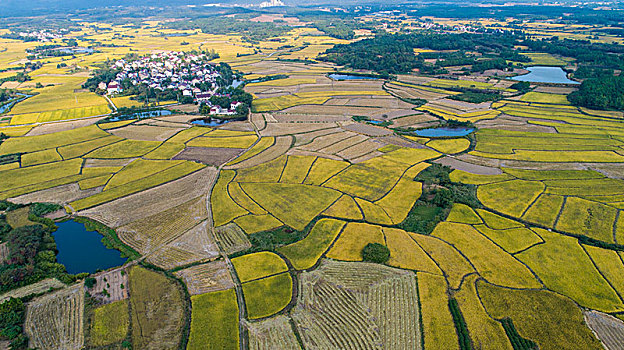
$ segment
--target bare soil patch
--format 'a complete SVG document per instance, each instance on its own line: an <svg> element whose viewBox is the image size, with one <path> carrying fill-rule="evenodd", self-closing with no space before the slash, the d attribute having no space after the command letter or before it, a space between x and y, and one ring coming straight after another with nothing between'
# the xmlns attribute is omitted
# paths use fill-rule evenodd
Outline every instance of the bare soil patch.
<svg viewBox="0 0 624 350"><path fill-rule="evenodd" d="M89 293L102 304L106 304L121 300L127 299L129 297L128 290L128 275L125 269L121 268L110 271L103 272L93 276L96 279L96 283L93 288L88 289Z"/></svg>
<svg viewBox="0 0 624 350"><path fill-rule="evenodd" d="M610 315L592 310L583 310L585 321L589 327L597 336L603 344L608 350L624 349L624 322Z"/></svg>

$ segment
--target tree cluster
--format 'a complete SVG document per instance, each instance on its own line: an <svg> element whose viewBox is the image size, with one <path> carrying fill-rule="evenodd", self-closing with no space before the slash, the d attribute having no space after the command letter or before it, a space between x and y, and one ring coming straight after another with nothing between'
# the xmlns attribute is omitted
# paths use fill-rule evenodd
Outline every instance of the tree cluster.
<svg viewBox="0 0 624 350"><path fill-rule="evenodd" d="M595 78L584 80L578 90L568 95L568 100L575 105L593 109L606 110L624 110L624 76L613 76L611 77Z"/></svg>

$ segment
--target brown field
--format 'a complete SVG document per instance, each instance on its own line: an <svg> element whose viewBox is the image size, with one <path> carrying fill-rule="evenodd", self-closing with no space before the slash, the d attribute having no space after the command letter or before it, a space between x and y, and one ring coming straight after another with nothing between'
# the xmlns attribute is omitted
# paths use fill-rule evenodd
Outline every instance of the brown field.
<svg viewBox="0 0 624 350"><path fill-rule="evenodd" d="M132 222L117 229L118 234L121 240L142 254L150 253L181 236L187 231L194 227L207 217L206 196L202 195L185 203L154 215L138 220Z"/></svg>
<svg viewBox="0 0 624 350"><path fill-rule="evenodd" d="M420 114L410 115L403 117L393 119L392 122L393 122L392 127L425 126L434 123L438 121L438 119L427 114L422 113Z"/></svg>
<svg viewBox="0 0 624 350"><path fill-rule="evenodd" d="M1 303L10 298L20 298L35 294L40 294L48 291L51 289L58 289L67 286L55 278L50 278L31 284L30 285L12 290L4 294L0 295L0 303Z"/></svg>
<svg viewBox="0 0 624 350"><path fill-rule="evenodd" d="M325 123L332 123L351 120L351 118L347 116L339 115L333 115L311 114L298 114L286 113L275 112L273 115L277 122L282 123L304 122Z"/></svg>
<svg viewBox="0 0 624 350"><path fill-rule="evenodd" d="M370 154L375 151L382 146L381 144L376 142L372 140L365 140L365 141L344 149L335 154L347 160L351 160L360 159L364 156Z"/></svg>
<svg viewBox="0 0 624 350"><path fill-rule="evenodd" d="M235 157L243 153L244 149L230 148L217 148L195 147L188 147L177 155L172 159L179 160L188 160L200 162L212 166L218 167L226 163Z"/></svg>
<svg viewBox="0 0 624 350"><path fill-rule="evenodd" d="M131 125L122 128L111 130L110 133L114 135L129 139L149 141L164 141L180 131L185 129L183 128L174 128L154 126L144 125Z"/></svg>
<svg viewBox="0 0 624 350"><path fill-rule="evenodd" d="M48 134L74 129L91 125L104 118L92 118L81 120L66 122L53 123L43 124L36 126L28 132L25 136L32 136Z"/></svg>
<svg viewBox="0 0 624 350"><path fill-rule="evenodd" d="M342 141L354 137L358 134L348 131L344 131L339 133L333 133L319 136L315 138L311 142L300 147L298 149L307 151L311 151L316 152Z"/></svg>
<svg viewBox="0 0 624 350"><path fill-rule="evenodd" d="M152 263L167 270L197 262L210 260L215 258L219 255L218 248L212 237L208 232L208 221L204 221L186 232L181 236L150 255L147 260Z"/></svg>
<svg viewBox="0 0 624 350"><path fill-rule="evenodd" d="M335 154L350 147L357 145L367 140L369 138L366 136L357 134L350 137L342 139L337 142L330 145L326 147L316 150L321 153L331 154Z"/></svg>
<svg viewBox="0 0 624 350"><path fill-rule="evenodd" d="M92 289L88 289L89 293L101 303L106 304L121 300L128 299L128 275L124 269L116 269L91 276L96 279L96 283ZM104 293L105 289L108 294Z"/></svg>
<svg viewBox="0 0 624 350"><path fill-rule="evenodd" d="M393 132L385 128L380 127L367 124L357 123L353 123L342 126L343 129L361 134L368 136L375 137L392 135Z"/></svg>
<svg viewBox="0 0 624 350"><path fill-rule="evenodd" d="M101 192L102 188L100 187L85 190L81 190L77 183L70 184L59 186L15 197L8 199L12 202L20 204L26 204L36 202L40 202L55 203L64 205L75 200L88 197L97 193Z"/></svg>
<svg viewBox="0 0 624 350"><path fill-rule="evenodd" d="M266 126L266 121L262 114L256 113L252 113L250 119L251 122L255 125L258 130L263 130Z"/></svg>
<svg viewBox="0 0 624 350"><path fill-rule="evenodd" d="M585 321L589 327L597 336L603 344L608 350L615 350L624 348L624 322L610 315L592 310L583 310Z"/></svg>
<svg viewBox="0 0 624 350"><path fill-rule="evenodd" d="M115 167L119 166L120 167L125 166L134 161L137 158L129 158L125 159L86 159L84 163L84 167L88 168L89 167Z"/></svg>
<svg viewBox="0 0 624 350"><path fill-rule="evenodd" d="M175 272L176 276L183 279L186 286L191 295L196 295L233 288L234 284L227 266L226 262L222 260L218 260L201 265L198 265L182 270Z"/></svg>
<svg viewBox="0 0 624 350"><path fill-rule="evenodd" d="M224 167L224 169L239 169L252 167L268 162L277 158L286 153L290 148L292 144L293 140L293 136L281 136L276 138L275 143L270 147L256 155L239 163L238 163Z"/></svg>
<svg viewBox="0 0 624 350"><path fill-rule="evenodd" d="M208 194L216 177L216 169L208 167L199 171L169 183L86 210L78 213L80 215L89 217L102 222L111 227L116 228L127 224L133 221L152 216L188 201L199 196Z"/></svg>
<svg viewBox="0 0 624 350"><path fill-rule="evenodd" d="M249 349L252 350L277 349L284 350L299 350L300 346L294 333L287 316L278 316L258 322L247 322L245 325L248 331L249 337Z"/></svg>
<svg viewBox="0 0 624 350"><path fill-rule="evenodd" d="M185 316L184 310L186 301L180 284L161 273L138 267L134 267L129 270L130 287L131 321L132 328L131 335L133 349L174 349L178 348Z"/></svg>
<svg viewBox="0 0 624 350"><path fill-rule="evenodd" d="M331 128L337 125L333 123L275 123L271 122L267 123L267 127L259 133L263 136L277 136L288 135L311 132L318 130L326 129Z"/></svg>
<svg viewBox="0 0 624 350"><path fill-rule="evenodd" d="M68 349L66 350L82 349L84 342L83 326L84 312L84 284L78 284L37 298L27 304L24 331L29 336L29 347L44 350Z"/></svg>
<svg viewBox="0 0 624 350"><path fill-rule="evenodd" d="M308 144L318 137L336 133L344 131L341 128L337 127L335 128L325 129L307 133L297 134L295 136L295 141L294 146L296 147Z"/></svg>
<svg viewBox="0 0 624 350"><path fill-rule="evenodd" d="M215 228L215 236L216 240L220 243L222 250L228 255L251 248L251 244L248 239L247 236L239 226L234 223L229 223L229 224Z"/></svg>

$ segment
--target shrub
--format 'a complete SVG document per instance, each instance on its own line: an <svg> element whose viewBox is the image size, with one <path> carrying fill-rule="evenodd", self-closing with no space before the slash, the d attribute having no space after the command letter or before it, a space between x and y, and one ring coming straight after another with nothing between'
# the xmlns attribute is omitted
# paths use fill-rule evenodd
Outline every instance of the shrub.
<svg viewBox="0 0 624 350"><path fill-rule="evenodd" d="M385 246L381 244L377 243L369 243L363 248L362 253L363 260L369 262L378 263L382 264L388 261L390 257L390 253L389 249Z"/></svg>
<svg viewBox="0 0 624 350"><path fill-rule="evenodd" d="M85 279L85 286L89 289L93 288L96 284L96 279L92 277L90 277Z"/></svg>

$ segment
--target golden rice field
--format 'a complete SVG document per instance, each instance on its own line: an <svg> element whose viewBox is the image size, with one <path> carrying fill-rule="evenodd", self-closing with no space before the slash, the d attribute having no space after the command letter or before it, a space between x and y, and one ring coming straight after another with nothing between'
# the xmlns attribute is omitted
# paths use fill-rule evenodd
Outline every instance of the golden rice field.
<svg viewBox="0 0 624 350"><path fill-rule="evenodd" d="M60 204L69 215L83 216L100 223L108 241L130 255L129 267L96 274L97 280L113 285L112 297L88 298L82 281L47 279L0 295L0 301L12 296L27 296L24 331L34 349L119 348L151 349L160 348L217 349L440 349L600 349L604 343L618 349L624 342L624 177L624 131L621 112L580 109L568 102L566 88L548 86L524 93L509 89L510 81L498 76L400 74L396 79L371 83L330 81L325 74L344 68L317 59L329 48L352 41L334 38L310 25L296 26L279 37L251 42L241 34L214 35L197 30L172 29L159 20L139 21L134 26L75 21L80 30L68 34L82 45L103 44L93 55L49 59L24 83L10 82L8 86L36 94L1 117L0 132L10 137L0 143L0 199L18 203L47 202ZM111 107L102 96L82 90L81 85L101 63L135 53L141 55L164 50L213 50L221 56L213 62L226 62L250 80L284 73L288 77L245 85L255 95L251 119L208 129L186 123L192 116L179 114L146 120L96 124L94 117L111 113ZM393 126L420 129L451 120L474 123L476 132L463 138L422 138L394 132ZM541 38L557 33L567 38L586 38L574 31L591 31L593 27L528 20L516 25ZM0 70L15 66L35 44L0 38ZM501 92L501 100L479 104L445 99L464 89ZM536 65L566 66L572 59L518 47ZM35 224L27 206L2 214L11 228ZM351 118L361 114L394 122L388 127L356 124ZM254 20L305 23L293 15L273 15L266 12ZM387 255L381 263L365 261L369 243ZM215 155L230 154L221 168L201 157ZM114 97L116 108L140 105L128 97ZM431 18L432 22L448 25L470 25L471 21ZM396 17L389 26L418 26L411 18ZM510 28L510 21L482 20L483 25ZM9 256L11 245L0 241L0 263ZM354 19L376 27L375 15ZM122 287L110 277L119 273L126 285ZM427 99L424 105L411 105L406 100ZM603 32L596 41L616 40ZM363 29L356 31L363 37L376 35ZM415 54L431 53L435 50L416 48Z"/></svg>

